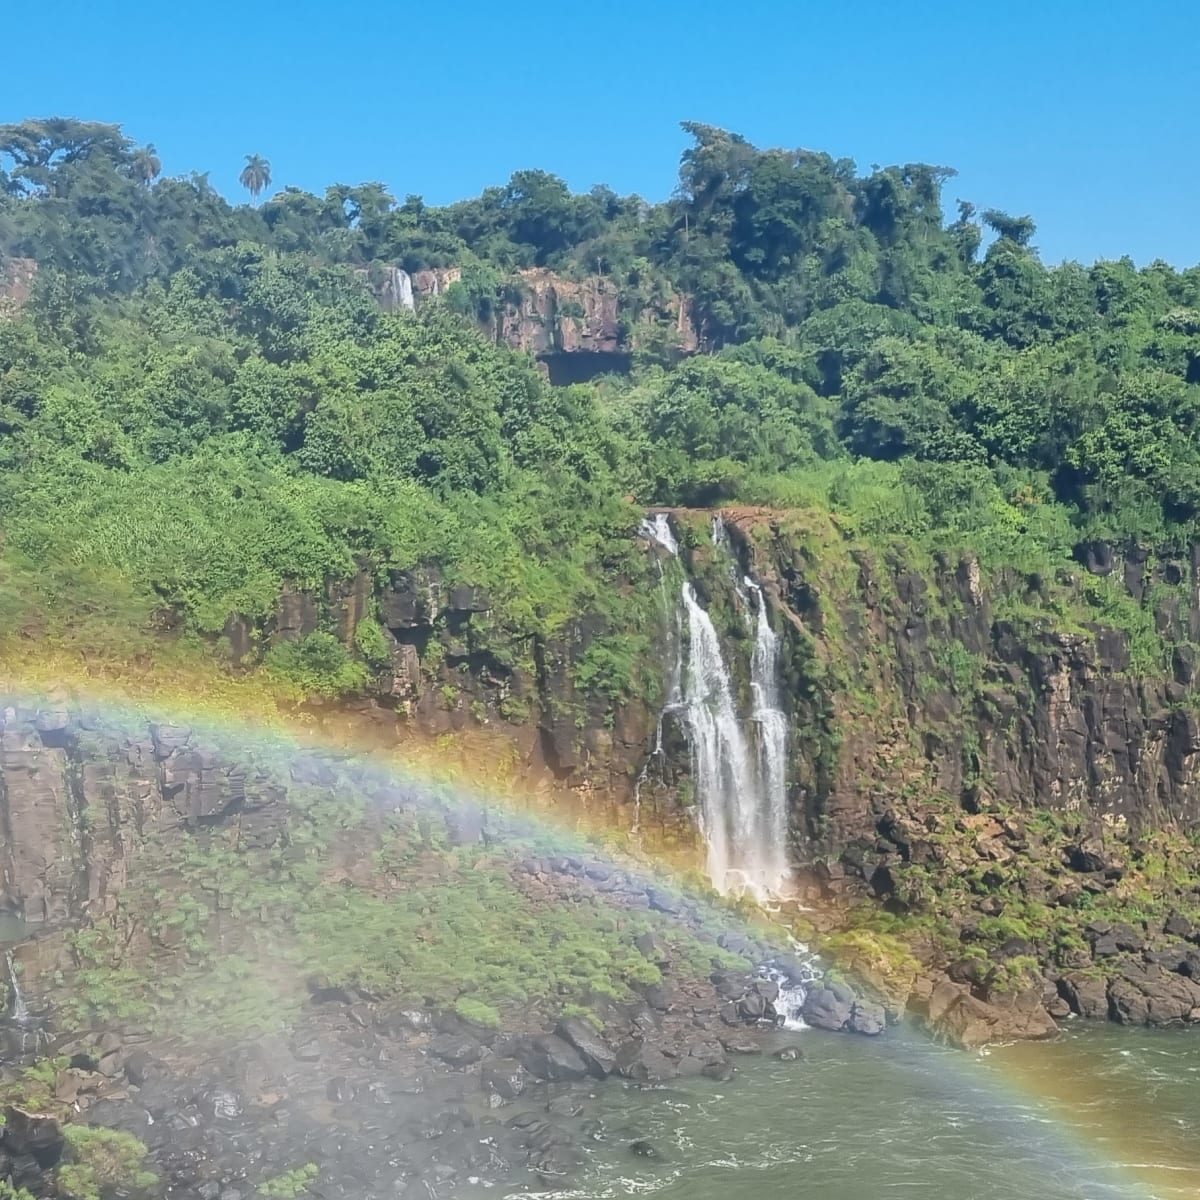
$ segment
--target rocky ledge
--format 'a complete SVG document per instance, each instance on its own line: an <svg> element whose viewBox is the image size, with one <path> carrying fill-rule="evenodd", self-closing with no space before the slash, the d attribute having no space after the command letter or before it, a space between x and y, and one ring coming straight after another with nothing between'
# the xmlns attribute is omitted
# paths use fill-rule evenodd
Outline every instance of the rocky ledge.
<svg viewBox="0 0 1200 1200"><path fill-rule="evenodd" d="M512 882L538 911L602 906L608 913L655 913L665 933L643 932L634 937L636 951L660 977L622 1000L617 980L567 1006L549 999L503 1012L501 1019L466 1005L421 1003L315 972L303 980L303 1000L287 1028L248 1038L203 1042L162 1021L109 1019L70 1031L54 1029L70 1006L51 982L37 1000L50 1006L38 1053L30 1056L30 1024L9 1026L10 1064L1 1097L13 1104L0 1147L0 1177L40 1195L62 1190L62 1171L90 1163L88 1142L71 1138L77 1128L111 1130L124 1149L120 1168L103 1159L117 1191L237 1200L256 1190L269 1196L319 1173L322 1197L388 1193L422 1197L489 1185L559 1187L582 1167L590 1139L625 1137L639 1154L630 1131L609 1131L589 1116L590 1099L604 1080L650 1088L688 1075L727 1083L744 1057L770 1052L798 1060L799 1050L778 1042L783 1020L800 1016L818 1028L879 1034L887 1024L885 1010L756 931L715 924L708 905L589 856L526 856L510 862ZM458 814L449 826L458 838L474 836ZM234 985L227 999L231 1018L243 999ZM17 953L32 965L38 941ZM145 1181L137 1186L127 1177L134 1164Z"/></svg>

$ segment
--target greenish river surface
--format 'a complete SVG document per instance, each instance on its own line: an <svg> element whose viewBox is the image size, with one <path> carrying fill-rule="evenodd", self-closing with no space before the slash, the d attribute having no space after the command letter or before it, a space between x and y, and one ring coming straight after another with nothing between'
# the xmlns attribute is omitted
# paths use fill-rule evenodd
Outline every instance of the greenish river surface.
<svg viewBox="0 0 1200 1200"><path fill-rule="evenodd" d="M1055 1042L1006 1047L975 1053L938 1048L911 1033L894 1032L877 1040L804 1031L781 1036L781 1043L802 1046L804 1061L743 1058L736 1080L723 1085L683 1082L652 1090L607 1086L587 1107L604 1121L609 1136L592 1147L586 1180L561 1196L597 1198L647 1194L701 1200L820 1197L824 1200L913 1197L928 1200L1176 1200L1200 1196L1200 1036L1183 1031L1162 1033L1076 1026ZM643 1159L628 1148L637 1138L651 1142L657 1156Z"/></svg>

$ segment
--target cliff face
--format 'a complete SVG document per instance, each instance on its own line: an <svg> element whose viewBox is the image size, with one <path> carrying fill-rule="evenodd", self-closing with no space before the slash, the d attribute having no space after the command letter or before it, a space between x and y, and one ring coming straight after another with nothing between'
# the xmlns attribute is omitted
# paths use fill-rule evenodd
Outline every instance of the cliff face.
<svg viewBox="0 0 1200 1200"><path fill-rule="evenodd" d="M749 636L737 592L747 576L762 588L780 643L781 690L789 724L789 853L804 897L841 912L866 899L899 916L943 923L920 957L946 993L928 1010L949 1023L970 1018L975 1038L1015 1032L1006 1012L1044 1033L1052 1004L1147 1020L1159 1009L1121 1002L1128 988L1176 987L1200 957L1162 939L1200 929L1192 842L1200 827L1200 722L1194 700L1195 638L1200 630L1200 554L1083 546L1078 567L1052 579L1011 569L987 573L971 553L924 554L912 546L872 547L846 536L824 515L734 510L723 513L729 549L713 547L710 513L676 512L669 518L680 544L678 574L645 610L648 654L666 679L677 658L677 582L686 577L714 620L747 712ZM682 714L653 695L613 698L586 685L589 655L612 630L596 615L582 613L552 636L515 635L479 587L449 583L433 565L378 581L366 571L314 593L285 589L273 621L260 630L234 619L227 630L235 655L248 664L267 645L330 630L353 648L366 621L377 621L383 637L370 687L349 714L389 744L415 733L478 745L480 753L508 755L517 778L546 778L611 806L614 822L670 839L699 841L689 804L695 784ZM65 695L35 708L15 699L0 708L0 906L35 922L70 923L111 909L145 837L216 826L237 846L277 840L289 804L288 787L251 760L232 762L194 730L146 722L103 727L74 713ZM896 1010L914 1002L911 970L900 985L879 981L873 994ZM1027 981L1020 1004L1008 1005L1014 978Z"/></svg>
<svg viewBox="0 0 1200 1200"><path fill-rule="evenodd" d="M37 264L33 259L0 257L0 316L5 310L14 311L19 309L29 300L37 274Z"/></svg>
<svg viewBox="0 0 1200 1200"><path fill-rule="evenodd" d="M737 511L725 514L740 572L761 581L782 643L783 692L790 715L791 858L801 864L847 860L860 875L901 852L895 845L879 850L880 831L900 810L922 818L936 808L1046 810L1099 830L1200 829L1200 719L1192 699L1197 662L1191 639L1200 628L1200 556L1089 551L1074 578L1056 585L1011 573L987 579L971 555L948 555L923 562L901 550L881 553L784 515ZM598 617L582 613L554 636L517 636L501 622L482 588L450 584L433 567L394 575L378 588L368 573L330 583L321 595L285 589L273 621L259 631L234 618L227 629L235 658L248 666L265 645L329 629L353 649L361 622L376 614L387 649L355 711L386 738L486 735L493 746L506 746L519 773L594 793L628 810L637 791L644 819L695 835L679 799L688 789L689 757L680 715L668 712L662 723L662 753L653 756L660 699L647 696L615 701L581 685L580 666L606 627ZM82 898L57 880L85 862L92 881L108 873L127 819L139 828L203 818L244 802L244 779L206 760L203 750L158 727L93 763L81 756L88 739L67 737L66 704L53 712L6 712L1 743L7 889L54 920ZM1158 672L1134 671L1129 630L1063 615L1062 598L1100 583L1161 632L1170 654ZM730 604L732 583L714 564L706 514L676 513L685 570L710 608ZM645 631L664 678L670 669L673 596L664 595L666 611ZM71 816L87 809L111 815L110 832L70 833Z"/></svg>
<svg viewBox="0 0 1200 1200"><path fill-rule="evenodd" d="M548 369L553 382L564 382L609 370L628 370L630 353L644 346L657 345L676 354L694 353L702 347L687 297L670 292L648 300L624 294L613 279L598 274L575 280L541 268L516 272L480 318L481 330L498 344L532 354ZM413 310L421 304L445 296L451 288L463 282L462 268L454 267L421 270L411 274L395 266L373 278L364 270L382 307L389 311ZM580 356L571 364L564 356Z"/></svg>

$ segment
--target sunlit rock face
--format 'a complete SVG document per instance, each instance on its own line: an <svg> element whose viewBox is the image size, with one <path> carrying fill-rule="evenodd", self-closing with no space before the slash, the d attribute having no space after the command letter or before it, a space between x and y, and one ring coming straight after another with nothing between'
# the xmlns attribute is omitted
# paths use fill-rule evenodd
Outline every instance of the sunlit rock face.
<svg viewBox="0 0 1200 1200"><path fill-rule="evenodd" d="M27 258L5 258L0 255L0 319L7 313L14 313L26 304L30 298L37 275L38 266L35 260Z"/></svg>

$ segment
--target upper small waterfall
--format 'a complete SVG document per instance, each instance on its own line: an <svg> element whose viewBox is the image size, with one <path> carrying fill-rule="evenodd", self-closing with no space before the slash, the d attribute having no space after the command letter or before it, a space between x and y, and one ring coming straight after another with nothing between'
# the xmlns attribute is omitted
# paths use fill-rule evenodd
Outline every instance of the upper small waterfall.
<svg viewBox="0 0 1200 1200"><path fill-rule="evenodd" d="M411 277L407 271L398 267L391 267L388 271L380 292L380 299L383 307L389 311L413 311L415 307L414 291Z"/></svg>

